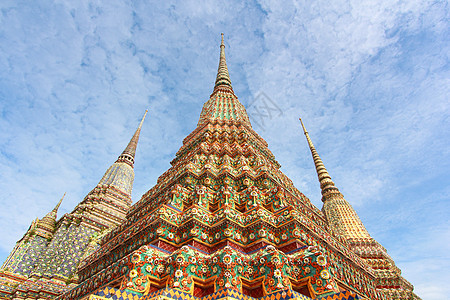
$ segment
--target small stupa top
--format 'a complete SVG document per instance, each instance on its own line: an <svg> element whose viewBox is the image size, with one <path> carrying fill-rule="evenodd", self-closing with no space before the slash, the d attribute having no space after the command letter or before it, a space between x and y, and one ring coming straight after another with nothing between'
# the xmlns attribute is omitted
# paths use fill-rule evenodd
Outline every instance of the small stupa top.
<svg viewBox="0 0 450 300"><path fill-rule="evenodd" d="M148 110L146 110L142 119L138 127L130 141L125 149L122 153L118 158L117 162L125 162L129 164L133 167L134 165L134 160L137 146L139 139L141 128L145 119Z"/></svg>
<svg viewBox="0 0 450 300"><path fill-rule="evenodd" d="M65 192L62 198L61 198L53 210L48 213L40 220L39 221L37 225L37 234L47 238L51 236L55 230L56 226L57 212L60 206L62 201L66 194Z"/></svg>

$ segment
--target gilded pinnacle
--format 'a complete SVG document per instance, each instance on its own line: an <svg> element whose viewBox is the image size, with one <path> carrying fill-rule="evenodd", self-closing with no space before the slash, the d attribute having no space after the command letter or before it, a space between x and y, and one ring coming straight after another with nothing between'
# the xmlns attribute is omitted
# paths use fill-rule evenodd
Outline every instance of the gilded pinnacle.
<svg viewBox="0 0 450 300"><path fill-rule="evenodd" d="M222 32L221 37L220 54L218 71L216 79L214 88L214 92L218 90L227 90L233 92L228 70L226 62L225 53L224 36Z"/></svg>
<svg viewBox="0 0 450 300"><path fill-rule="evenodd" d="M65 198L66 192L64 194L57 204L53 210L53 211L57 212L61 204L63 199Z"/></svg>
<svg viewBox="0 0 450 300"><path fill-rule="evenodd" d="M355 211L345 199L333 182L317 152L300 117L300 121L311 151L319 180L322 194L322 202L324 202L322 210L326 217L329 224L333 226L337 233L347 239L371 238Z"/></svg>
<svg viewBox="0 0 450 300"><path fill-rule="evenodd" d="M137 146L139 139L141 128L145 119L148 110L146 110L142 119L137 129L126 148L125 149L120 156L119 155L118 161L122 161L127 163L131 165L132 167L134 164L134 160Z"/></svg>
<svg viewBox="0 0 450 300"><path fill-rule="evenodd" d="M334 184L320 157L317 152L302 121L301 118L299 118L311 152L320 184L321 190L323 196L321 201L325 201L327 197L330 193L340 193L338 189Z"/></svg>
<svg viewBox="0 0 450 300"><path fill-rule="evenodd" d="M45 238L50 238L55 230L57 216L57 212L61 203L64 198L66 194L65 192L62 198L61 198L53 210L48 213L38 222L37 227L38 230L37 234Z"/></svg>
<svg viewBox="0 0 450 300"><path fill-rule="evenodd" d="M234 93L232 88L226 63L225 54L224 35L221 33L220 55L219 66L214 88L209 100L205 104L200 115L198 126L203 125L208 122L214 122L218 121L223 122L238 122L244 124L250 128L251 128L250 121L245 108Z"/></svg>

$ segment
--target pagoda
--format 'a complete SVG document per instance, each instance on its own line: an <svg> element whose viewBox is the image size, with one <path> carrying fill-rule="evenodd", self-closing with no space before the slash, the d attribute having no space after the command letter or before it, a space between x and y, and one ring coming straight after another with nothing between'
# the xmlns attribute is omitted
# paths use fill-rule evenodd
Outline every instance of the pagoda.
<svg viewBox="0 0 450 300"><path fill-rule="evenodd" d="M253 130L244 106L240 103L233 90L225 58L225 47L222 34L218 72L212 93L204 105L196 128L184 140L169 169L158 178L156 185L143 195L141 199L129 209L124 222L107 233L100 241L100 248L80 263L78 274L79 285L58 299L254 299L419 299L413 292L413 286L405 280L384 248L370 236L356 213L334 184L315 148L305 127L301 124L312 154L322 192L323 209L319 210L295 187L290 179L280 171L280 165L268 148L267 142Z"/></svg>
<svg viewBox="0 0 450 300"><path fill-rule="evenodd" d="M57 212L64 197L60 200L54 209L41 219L34 220L25 234L17 243L0 270L0 299L53 299L75 286L78 280L77 274L78 266L84 257L88 256L99 247L98 242L108 231L122 223L125 219L126 214L132 203L131 194L134 178L134 161L136 149L141 129L145 117L145 113L140 124L126 148L106 172L96 187L74 208L72 212L64 215L58 221Z"/></svg>
<svg viewBox="0 0 450 300"><path fill-rule="evenodd" d="M212 93L204 105L196 128L184 140L169 169L158 178L157 183L132 206L129 198L123 197L124 214L111 226L102 228L94 246L85 251L70 285L57 299L110 299L121 300L174 299L211 300L228 299L251 300L257 298L265 300L310 299L339 300L366 299L386 300L397 299L420 299L413 292L413 286L402 277L399 269L383 247L370 236L355 211L336 187L317 152L303 122L301 125L311 152L321 188L323 205L322 210L315 207L308 198L297 189L289 178L281 172L279 164L269 149L266 141L253 130L245 108L234 93L225 58L225 46L222 34L218 72ZM99 187L102 192L115 179L105 175ZM125 152L118 162L129 165L133 162Z"/></svg>

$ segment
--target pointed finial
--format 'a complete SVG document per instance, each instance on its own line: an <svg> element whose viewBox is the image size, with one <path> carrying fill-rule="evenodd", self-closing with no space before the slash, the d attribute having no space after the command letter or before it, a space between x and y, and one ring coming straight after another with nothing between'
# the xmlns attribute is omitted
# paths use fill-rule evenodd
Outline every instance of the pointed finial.
<svg viewBox="0 0 450 300"><path fill-rule="evenodd" d="M333 182L316 150L302 121L299 117L300 121L311 151L320 184L323 205L322 210L324 213L327 221L336 231L334 232L343 238L359 240L362 238L372 239L362 223L357 214L351 206L345 199Z"/></svg>
<svg viewBox="0 0 450 300"><path fill-rule="evenodd" d="M63 196L53 210L48 213L40 220L38 222L36 226L37 230L36 234L43 237L48 239L52 237L56 227L57 212L61 203L64 198L66 194L65 192Z"/></svg>
<svg viewBox="0 0 450 300"><path fill-rule="evenodd" d="M229 91L233 92L233 91L226 62L225 54L224 35L222 32L221 36L220 55L218 71L216 78L214 89L213 93L218 90L220 89Z"/></svg>
<svg viewBox="0 0 450 300"><path fill-rule="evenodd" d="M61 204L63 199L65 198L66 192L64 194L57 204L53 210L53 211L57 212Z"/></svg>
<svg viewBox="0 0 450 300"><path fill-rule="evenodd" d="M145 119L148 110L146 110L137 129L126 148L125 149L119 157L117 161L120 162L124 162L132 166L133 167L134 166L134 162L135 154L137 146L139 139L141 128Z"/></svg>
<svg viewBox="0 0 450 300"><path fill-rule="evenodd" d="M298 119L300 120L305 136L308 132L307 133L306 129L303 123L301 118Z"/></svg>
<svg viewBox="0 0 450 300"><path fill-rule="evenodd" d="M148 110L147 108L142 119L141 120L140 125L139 123L138 129L142 129L141 128L145 119L147 112L148 114Z"/></svg>
<svg viewBox="0 0 450 300"><path fill-rule="evenodd" d="M301 118L299 118L311 152L320 184L322 195L323 195L322 200L324 202L330 194L336 193L340 193L338 189L334 184L320 157L317 152L314 146L304 125Z"/></svg>

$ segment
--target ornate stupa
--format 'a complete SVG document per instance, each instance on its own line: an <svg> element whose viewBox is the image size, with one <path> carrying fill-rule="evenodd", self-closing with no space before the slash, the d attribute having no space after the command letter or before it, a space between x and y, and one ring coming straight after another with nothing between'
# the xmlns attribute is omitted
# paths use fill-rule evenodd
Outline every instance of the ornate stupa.
<svg viewBox="0 0 450 300"><path fill-rule="evenodd" d="M257 298L275 299L419 299L414 294L412 285L405 280L384 248L372 238L351 206L344 198L332 181L307 132L303 127L313 157L322 191L323 209L319 210L295 187L290 179L280 171L280 165L268 148L267 142L253 130L246 111L233 91L225 57L225 47L222 34L218 72L212 93L204 105L196 129L183 140L183 144L172 161L171 168L159 177L156 185L143 195L141 199L129 209L125 221L102 238L100 248L81 263L78 273L80 284L59 299L75 299L87 297L98 299L249 299Z"/></svg>
<svg viewBox="0 0 450 300"><path fill-rule="evenodd" d="M125 213L97 238L95 246L86 251L78 266L75 280L57 299L202 299L206 300L231 299L251 300L257 298L271 300L300 299L419 299L413 292L413 286L404 279L385 249L370 236L355 211L336 187L318 154L305 127L301 122L312 155L322 192L323 209L316 208L307 197L298 190L280 168L266 141L253 130L246 111L233 91L225 57L225 46L222 34L218 72L212 93L204 105L196 128L184 140L169 169L159 177L157 183L133 206L124 193L121 198ZM88 195L86 199L98 199L97 195L106 193L104 185L125 191L115 178L125 178L127 173L124 168L119 172L113 165L105 175L97 191ZM128 156L131 152L125 151L116 163L133 164Z"/></svg>
<svg viewBox="0 0 450 300"><path fill-rule="evenodd" d="M0 270L0 299L53 299L76 285L78 279L76 271L81 260L92 253L99 247L98 240L111 229L122 223L131 204L131 194L134 178L134 158L140 132L145 117L145 113L141 123L124 151L105 173L97 186L76 206L72 212L63 216L57 221L57 211L63 199L60 200L54 209L41 219L36 219L22 238L17 243Z"/></svg>

